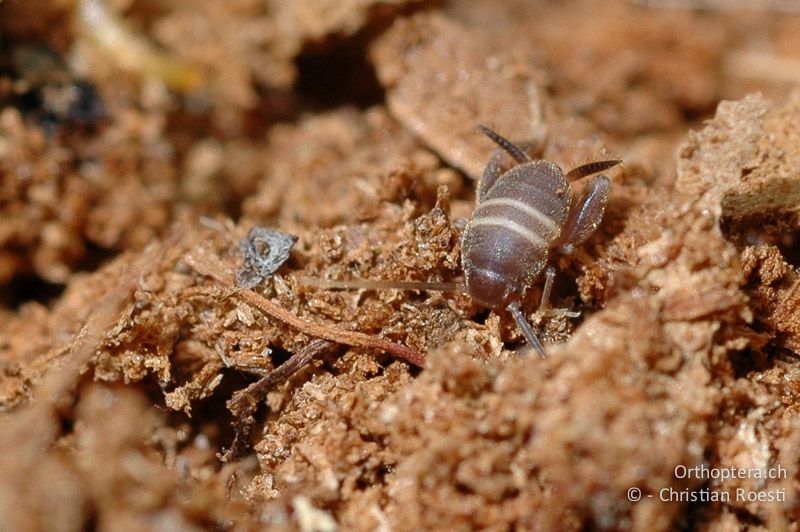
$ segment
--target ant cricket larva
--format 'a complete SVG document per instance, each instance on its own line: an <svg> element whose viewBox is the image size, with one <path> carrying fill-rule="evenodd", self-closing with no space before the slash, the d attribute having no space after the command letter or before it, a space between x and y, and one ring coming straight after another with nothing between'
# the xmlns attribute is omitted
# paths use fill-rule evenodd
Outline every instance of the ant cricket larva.
<svg viewBox="0 0 800 532"><path fill-rule="evenodd" d="M478 183L476 207L461 236L462 266L465 278L464 287L454 283L397 282L381 280L328 281L304 279L304 283L323 288L401 289L465 291L478 303L490 309L508 309L529 344L544 358L545 354L543 345L526 319L520 305L526 291L544 269L545 279L539 311L547 310L555 272L547 263L551 248L569 255L596 230L604 214L610 187L610 180L604 175L595 177L585 194L575 201L569 182L600 172L620 164L620 160L602 160L581 165L566 173L557 165L548 161L532 159L525 150L482 124L478 128L500 147L491 158ZM500 161L504 150L517 163L505 172Z"/></svg>
<svg viewBox="0 0 800 532"><path fill-rule="evenodd" d="M568 180L576 180L620 164L621 160L604 160L584 164L564 174L558 165L542 160L533 160L524 150L485 126L479 125L480 130L512 157L518 164L501 174L497 156L493 156L479 182L476 208L462 235L462 263L467 291L474 300L489 308L505 308L510 312L529 344L544 356L544 348L520 309L520 302L526 290L546 267L550 249L557 248L568 254L595 231L603 217L610 187L609 179L602 175L596 177L585 194L575 203ZM547 266L540 310L548 305L555 269Z"/></svg>

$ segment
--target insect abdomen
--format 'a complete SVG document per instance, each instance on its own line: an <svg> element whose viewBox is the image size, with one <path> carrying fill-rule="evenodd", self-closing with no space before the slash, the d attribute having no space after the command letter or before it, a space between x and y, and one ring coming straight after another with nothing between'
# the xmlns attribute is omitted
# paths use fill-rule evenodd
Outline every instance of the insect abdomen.
<svg viewBox="0 0 800 532"><path fill-rule="evenodd" d="M546 262L550 245L559 237L569 211L571 199L569 186L561 171L556 165L542 160L518 165L504 174L485 192L464 232L462 239L462 254L468 289L473 292L470 286L471 273L479 270L502 279L507 287L521 293L542 270ZM494 301L486 301L485 294L481 302L490 306L508 305L508 294L497 294Z"/></svg>

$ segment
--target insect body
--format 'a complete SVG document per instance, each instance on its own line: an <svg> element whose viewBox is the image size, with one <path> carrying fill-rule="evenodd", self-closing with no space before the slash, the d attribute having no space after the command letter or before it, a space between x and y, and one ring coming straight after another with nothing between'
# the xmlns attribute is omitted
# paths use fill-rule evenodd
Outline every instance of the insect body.
<svg viewBox="0 0 800 532"><path fill-rule="evenodd" d="M546 264L552 248L568 254L595 231L603 217L610 187L609 179L602 175L596 177L582 197L574 202L569 181L595 174L619 164L620 160L602 160L581 165L565 174L558 165L542 160L533 160L523 149L482 124L480 129L501 148L491 158L478 184L476 208L462 235L462 263L466 286L450 282L434 282L371 280L327 280L303 279L303 284L325 288L345 288L465 291L478 303L491 309L506 309L511 313L527 341L541 356L545 356L544 349L532 327L526 320L520 304L526 290L545 269L546 274L540 310L546 309L556 270ZM517 163L506 171L502 162L503 150Z"/></svg>
<svg viewBox="0 0 800 532"><path fill-rule="evenodd" d="M610 184L606 176L597 176L583 196L575 203L568 180L587 176L620 164L619 160L598 161L577 167L565 175L559 166L543 160L534 160L522 149L487 127L479 126L482 131L514 159L517 164L503 173L497 153L490 161L479 182L476 208L462 235L462 261L467 291L476 302L493 309L506 308L512 315L529 343L544 357L544 349L520 308L520 302L526 290L545 268L551 248L570 254L575 246L588 238L600 223L606 206ZM546 306L555 272L548 267L541 306Z"/></svg>

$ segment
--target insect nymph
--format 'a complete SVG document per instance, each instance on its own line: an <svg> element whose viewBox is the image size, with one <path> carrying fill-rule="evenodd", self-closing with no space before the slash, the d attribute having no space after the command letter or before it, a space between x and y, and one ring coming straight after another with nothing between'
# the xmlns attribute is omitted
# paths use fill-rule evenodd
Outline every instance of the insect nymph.
<svg viewBox="0 0 800 532"><path fill-rule="evenodd" d="M522 312L520 304L526 290L546 268L546 275L540 308L547 306L555 272L547 263L551 248L570 253L593 233L601 222L607 202L610 185L609 179L602 175L595 177L584 195L577 201L573 199L569 181L594 174L620 164L620 160L606 160L587 163L566 173L556 164L542 160L534 160L521 148L487 127L480 125L480 129L503 150L511 156L517 164L503 173L500 161L503 152L498 150L490 160L479 181L476 208L462 235L462 261L467 291L474 300L484 306L495 309L505 308L510 312L527 341L541 356L545 355L543 346Z"/></svg>
<svg viewBox="0 0 800 532"><path fill-rule="evenodd" d="M462 265L466 283L375 280L326 280L304 279L303 284L325 288L342 288L465 291L479 304L492 309L505 309L510 312L527 341L541 356L545 356L544 347L522 312L521 303L526 291L544 269L545 279L539 311L547 308L556 269L546 264L553 248L565 254L571 253L597 229L603 217L610 187L609 179L602 175L595 177L583 195L575 201L569 182L597 173L620 164L621 160L604 160L587 163L566 173L556 164L542 160L534 160L521 148L487 127L479 125L479 129L500 147L490 159L478 183L476 207L462 234L461 241ZM502 159L510 155L515 164L506 170Z"/></svg>

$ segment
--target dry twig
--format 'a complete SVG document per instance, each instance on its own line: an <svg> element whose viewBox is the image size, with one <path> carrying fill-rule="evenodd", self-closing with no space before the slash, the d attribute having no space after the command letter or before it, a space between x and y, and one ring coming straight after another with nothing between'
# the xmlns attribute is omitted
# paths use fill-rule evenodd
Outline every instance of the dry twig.
<svg viewBox="0 0 800 532"><path fill-rule="evenodd" d="M254 415L258 406L264 399L268 391L277 384L286 380L292 375L304 367L315 357L328 350L335 345L332 341L321 339L314 339L302 349L295 353L284 363L266 375L243 390L237 391L227 403L228 408L236 418L236 433L230 448L220 456L221 460L226 462L241 454L250 435L255 421Z"/></svg>
<svg viewBox="0 0 800 532"><path fill-rule="evenodd" d="M344 330L307 321L267 299L255 291L247 289L239 289L233 295L268 315L280 320L290 326L315 337L346 345L378 350L390 353L420 368L425 367L425 360L421 353L408 347L384 339L358 332ZM235 276L231 269L218 258L206 250L200 249L184 257L187 264L201 274L206 275L227 286L233 286L235 282Z"/></svg>

